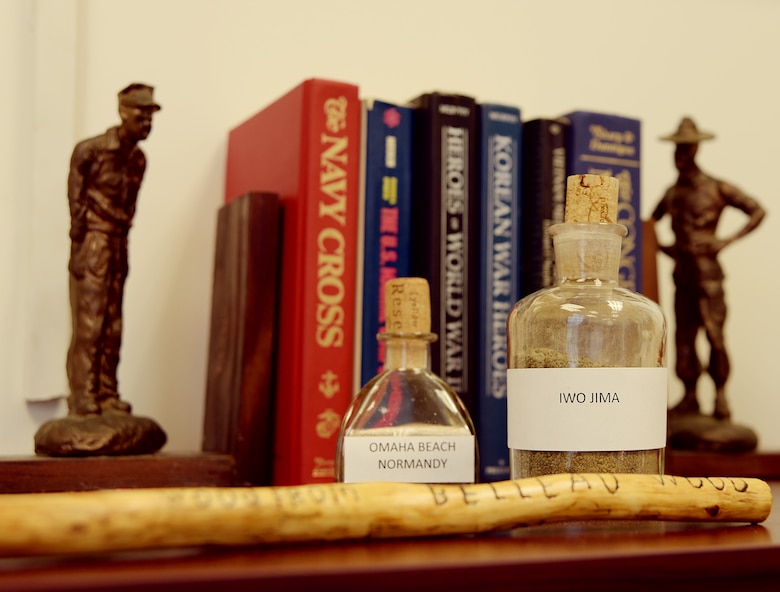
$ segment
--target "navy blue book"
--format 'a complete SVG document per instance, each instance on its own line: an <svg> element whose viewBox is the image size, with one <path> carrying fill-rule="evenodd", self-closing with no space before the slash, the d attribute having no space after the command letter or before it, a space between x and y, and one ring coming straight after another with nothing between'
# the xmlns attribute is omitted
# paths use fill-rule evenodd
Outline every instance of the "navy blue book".
<svg viewBox="0 0 780 592"><path fill-rule="evenodd" d="M550 226L564 221L567 174L566 160L569 124L563 120L540 118L524 122L522 136L521 210L521 251L523 255L521 273L521 298L543 288L551 287L556 281L555 260L552 240L549 234Z"/></svg>
<svg viewBox="0 0 780 592"><path fill-rule="evenodd" d="M641 123L639 119L611 114L586 111L574 111L563 116L571 124L569 149L567 157L568 174L592 174L612 176L619 180L618 222L626 226L629 232L623 241L620 268L620 285L638 292L642 292L642 239L640 180L640 157Z"/></svg>
<svg viewBox="0 0 780 592"><path fill-rule="evenodd" d="M356 366L359 372L357 390L381 371L384 363L384 343L378 343L376 335L385 330L385 308L384 303L385 283L390 279L410 276L411 237L412 145L413 108L371 99L365 99L363 103L361 202L363 206L362 225L362 284L359 288L362 292L362 320L356 344L359 350L356 354L360 359Z"/></svg>
<svg viewBox="0 0 780 592"><path fill-rule="evenodd" d="M520 256L520 221L521 139L522 128L520 108L513 106L488 103L479 105L479 219L478 294L477 373L478 377L476 425L480 458L480 480L484 482L508 479L510 475L507 439L507 413L506 392L507 370L507 318L511 308L519 298L520 270L522 263Z"/></svg>

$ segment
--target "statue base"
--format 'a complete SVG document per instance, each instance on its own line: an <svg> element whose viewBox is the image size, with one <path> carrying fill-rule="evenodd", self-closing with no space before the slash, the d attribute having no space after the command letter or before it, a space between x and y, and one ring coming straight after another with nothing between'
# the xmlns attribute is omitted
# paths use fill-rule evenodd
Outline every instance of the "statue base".
<svg viewBox="0 0 780 592"><path fill-rule="evenodd" d="M668 420L668 446L672 449L704 452L727 453L740 453L753 451L757 448L758 440L756 433L749 427L733 423L728 420L720 420L713 417L696 413L698 414L670 414Z"/></svg>
<svg viewBox="0 0 780 592"><path fill-rule="evenodd" d="M41 456L0 457L0 490L4 493L29 493L75 491L91 491L105 489L152 488L175 487L232 487L238 485L235 478L235 462L230 455L199 452L159 453L145 455L127 455L68 457Z"/></svg>
<svg viewBox="0 0 780 592"><path fill-rule="evenodd" d="M159 450L167 440L167 436L157 423L150 418L134 416L130 413L105 411L101 414L82 416L72 415L48 421L41 426L34 437L36 455L64 457L83 456L151 454Z"/></svg>

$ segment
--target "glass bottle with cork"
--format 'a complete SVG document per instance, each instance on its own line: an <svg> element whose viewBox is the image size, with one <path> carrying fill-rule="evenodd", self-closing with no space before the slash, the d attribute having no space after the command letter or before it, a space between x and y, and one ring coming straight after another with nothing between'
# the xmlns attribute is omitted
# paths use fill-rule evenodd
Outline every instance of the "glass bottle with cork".
<svg viewBox="0 0 780 592"><path fill-rule="evenodd" d="M342 422L336 450L336 479L342 482L381 481L431 483L470 483L476 480L478 461L474 426L467 410L454 390L430 370L429 357L430 343L438 338L431 332L429 283L424 278L397 278L388 281L385 286L386 330L376 337L386 344L384 370L364 386L352 402Z"/></svg>
<svg viewBox="0 0 780 592"><path fill-rule="evenodd" d="M508 316L508 436L511 476L517 478L567 472L664 473L668 376L665 363L666 323L660 307L648 298L619 286L618 272L625 226L616 223L618 199L618 179L596 175L573 175L567 179L565 222L549 229L554 243L558 281L555 286L537 291L517 302Z"/></svg>

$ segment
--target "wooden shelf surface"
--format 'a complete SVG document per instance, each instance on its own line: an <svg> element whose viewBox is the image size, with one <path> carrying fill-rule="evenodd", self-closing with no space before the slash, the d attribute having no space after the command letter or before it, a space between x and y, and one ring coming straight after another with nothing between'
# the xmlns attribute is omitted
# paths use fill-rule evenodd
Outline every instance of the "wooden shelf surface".
<svg viewBox="0 0 780 592"><path fill-rule="evenodd" d="M769 481L780 481L780 453L772 452L754 452L733 454L680 451L667 450L666 454L665 473L670 475L695 476L755 477Z"/></svg>
<svg viewBox="0 0 780 592"><path fill-rule="evenodd" d="M232 457L224 454L198 453L172 454L166 453L148 455L79 457L51 457L37 456L0 458L0 493L52 492L144 487L208 486L229 486L234 484L235 465Z"/></svg>
<svg viewBox="0 0 780 592"><path fill-rule="evenodd" d="M123 591L136 589L196 592L202 590L332 590L346 591L425 590L627 590L780 590L780 510L776 509L761 525L636 522L576 522L523 528L501 534L424 539L224 549L204 548L97 555L84 558L38 558L0 559L0 590L37 591ZM233 462L229 456L204 454L158 456L68 459L24 458L0 460L0 491L53 491L115 487L144 487L190 485L232 485ZM667 474L698 476L752 476L770 481L775 498L780 492L780 454L716 455L670 452L667 459Z"/></svg>
<svg viewBox="0 0 780 592"><path fill-rule="evenodd" d="M8 457L0 459L0 493L12 493L91 490L113 488L182 486L228 486L236 484L235 463L231 455L211 453L159 453L153 455L69 458L56 458L36 456L22 457ZM666 451L666 474L682 476L712 476L755 477L770 481L780 481L780 453L719 454L675 451Z"/></svg>
<svg viewBox="0 0 780 592"><path fill-rule="evenodd" d="M780 511L775 510L761 525L639 522L575 522L524 528L503 534L408 540L225 549L194 549L90 556L86 558L0 559L0 590L37 591L123 591L140 589L191 592L225 589L237 592L252 590L309 590L370 591L490 590L649 590L780 590ZM780 494L780 483L772 483L773 495Z"/></svg>

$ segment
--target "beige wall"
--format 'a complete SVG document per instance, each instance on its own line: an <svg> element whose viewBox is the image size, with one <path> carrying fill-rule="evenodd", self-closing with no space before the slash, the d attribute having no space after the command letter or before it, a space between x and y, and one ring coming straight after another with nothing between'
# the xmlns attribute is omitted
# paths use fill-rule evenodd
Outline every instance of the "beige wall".
<svg viewBox="0 0 780 592"><path fill-rule="evenodd" d="M719 138L700 147L700 166L737 184L760 200L771 213L761 230L723 253L730 310L727 328L734 370L729 384L735 419L758 429L763 449L780 449L780 401L773 388L780 317L771 313L778 282L776 258L780 197L773 184L780 124L777 113L780 4L769 0L622 1L400 0L391 3L361 0L214 1L200 0L1 0L0 11L0 175L0 278L0 454L30 454L33 434L43 420L64 414L62 403L27 402L65 392L64 359L68 337L66 168L73 143L117 123L115 92L133 80L154 84L162 109L144 146L149 163L131 236L120 388L137 412L157 418L169 434L168 451L193 451L200 446L209 315L215 217L222 195L226 131L304 78L318 76L355 81L364 95L401 101L429 89L457 90L484 99L520 104L525 118L559 114L575 108L611 111L643 118L643 213L647 217L674 174L671 146L656 139L674 129L682 115L689 114ZM663 304L672 321L670 268L665 260L661 267ZM724 217L723 232L733 231L742 221L737 213ZM670 400L679 398L680 386L672 379Z"/></svg>

